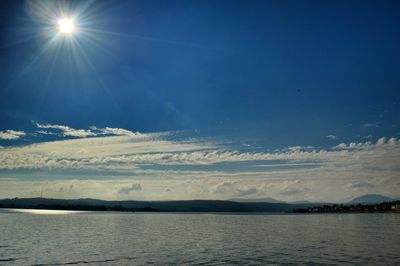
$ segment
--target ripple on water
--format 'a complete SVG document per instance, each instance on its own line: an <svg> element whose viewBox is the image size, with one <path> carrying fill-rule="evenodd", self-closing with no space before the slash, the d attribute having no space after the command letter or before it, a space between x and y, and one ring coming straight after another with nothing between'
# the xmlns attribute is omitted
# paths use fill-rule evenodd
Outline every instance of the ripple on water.
<svg viewBox="0 0 400 266"><path fill-rule="evenodd" d="M398 251L400 238L399 225L400 215L388 214L311 215L220 215L206 214L202 215L190 214L129 214L77 213L65 215L36 215L26 214L18 215L1 212L0 217L0 264L45 265L101 264L112 265L153 264L171 264L215 265L232 264L249 265L272 264L353 264L398 265L400 260Z"/></svg>

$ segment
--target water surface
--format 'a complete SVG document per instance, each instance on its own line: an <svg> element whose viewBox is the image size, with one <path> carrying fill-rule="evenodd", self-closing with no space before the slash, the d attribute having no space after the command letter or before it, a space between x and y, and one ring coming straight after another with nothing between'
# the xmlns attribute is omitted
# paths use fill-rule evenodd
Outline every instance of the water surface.
<svg viewBox="0 0 400 266"><path fill-rule="evenodd" d="M79 212L54 213L48 211L36 212L19 212L7 210L0 210L0 265L61 265L65 264L104 265L177 264L211 265L230 264L252 265L271 264L321 264L328 265L341 264L400 265L400 214L387 213L383 214L335 214L269 215L215 214L131 213Z"/></svg>

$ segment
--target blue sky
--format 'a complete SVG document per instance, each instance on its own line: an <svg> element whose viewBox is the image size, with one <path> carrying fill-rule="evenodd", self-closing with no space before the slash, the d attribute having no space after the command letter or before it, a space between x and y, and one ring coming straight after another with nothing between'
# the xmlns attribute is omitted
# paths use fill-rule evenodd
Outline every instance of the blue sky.
<svg viewBox="0 0 400 266"><path fill-rule="evenodd" d="M397 197L400 186L400 124L400 71L398 67L400 39L400 4L396 1L85 1L2 1L0 11L0 165L0 197L33 196L44 190L47 196L68 198L83 197L126 199L257 198L272 197L284 200L318 200L341 201L365 193L379 193ZM57 31L57 18L74 17L76 31L67 36Z"/></svg>

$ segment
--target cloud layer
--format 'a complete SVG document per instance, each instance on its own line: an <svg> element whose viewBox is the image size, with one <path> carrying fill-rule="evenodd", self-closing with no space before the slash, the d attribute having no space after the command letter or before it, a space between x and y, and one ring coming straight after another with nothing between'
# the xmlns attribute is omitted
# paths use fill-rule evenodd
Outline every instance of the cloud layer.
<svg viewBox="0 0 400 266"><path fill-rule="evenodd" d="M37 125L42 129L59 131L66 136L80 136L74 139L51 141L29 145L3 148L0 149L0 197L8 196L24 196L37 193L38 189L46 181L47 194L59 197L84 197L88 196L112 199L186 199L201 198L224 199L235 197L260 198L265 197L273 197L284 200L322 200L331 201L340 200L362 193L382 193L395 197L400 185L400 141L396 138L380 138L376 142L342 143L330 149L317 149L311 146L295 146L272 152L263 151L253 152L237 150L224 145L202 139L179 140L174 134L159 133L147 134L134 132L118 128L91 128L87 131L77 130L67 126L42 124ZM26 190L13 191L14 187L26 187Z"/></svg>

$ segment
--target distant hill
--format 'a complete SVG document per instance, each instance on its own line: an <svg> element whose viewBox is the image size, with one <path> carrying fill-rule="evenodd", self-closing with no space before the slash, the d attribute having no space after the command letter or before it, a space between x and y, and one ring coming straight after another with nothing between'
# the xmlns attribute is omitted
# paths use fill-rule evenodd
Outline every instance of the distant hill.
<svg viewBox="0 0 400 266"><path fill-rule="evenodd" d="M367 194L355 198L348 203L354 204L358 204L358 203L362 204L371 203L378 203L395 201L395 199L385 196L377 194Z"/></svg>
<svg viewBox="0 0 400 266"><path fill-rule="evenodd" d="M294 205L300 204L301 205L311 205L316 206L321 205L328 204L330 203L324 202L311 202L306 200L296 201L292 201L288 202L274 199L275 198L260 198L250 199L236 198L232 198L227 201L231 201L243 203L254 203L258 202L267 203L284 203Z"/></svg>
<svg viewBox="0 0 400 266"><path fill-rule="evenodd" d="M170 212L288 212L297 209L306 208L311 206L315 206L315 203L311 204L267 203L269 202L238 202L222 200L194 200L172 201L110 201L91 199L58 199L36 198L15 198L13 199L6 199L0 200L0 208L21 208L44 209L67 210L107 211L147 211Z"/></svg>
<svg viewBox="0 0 400 266"><path fill-rule="evenodd" d="M302 201L296 201L290 202L288 203L295 204L311 204L312 202L305 200L300 200ZM313 202L313 204L318 204L314 202ZM325 204L323 203L322 203L320 204Z"/></svg>
<svg viewBox="0 0 400 266"><path fill-rule="evenodd" d="M286 203L286 202L278 200L271 198L262 198L248 199L236 198L233 198L228 200L228 201L241 202L258 202L275 203Z"/></svg>

